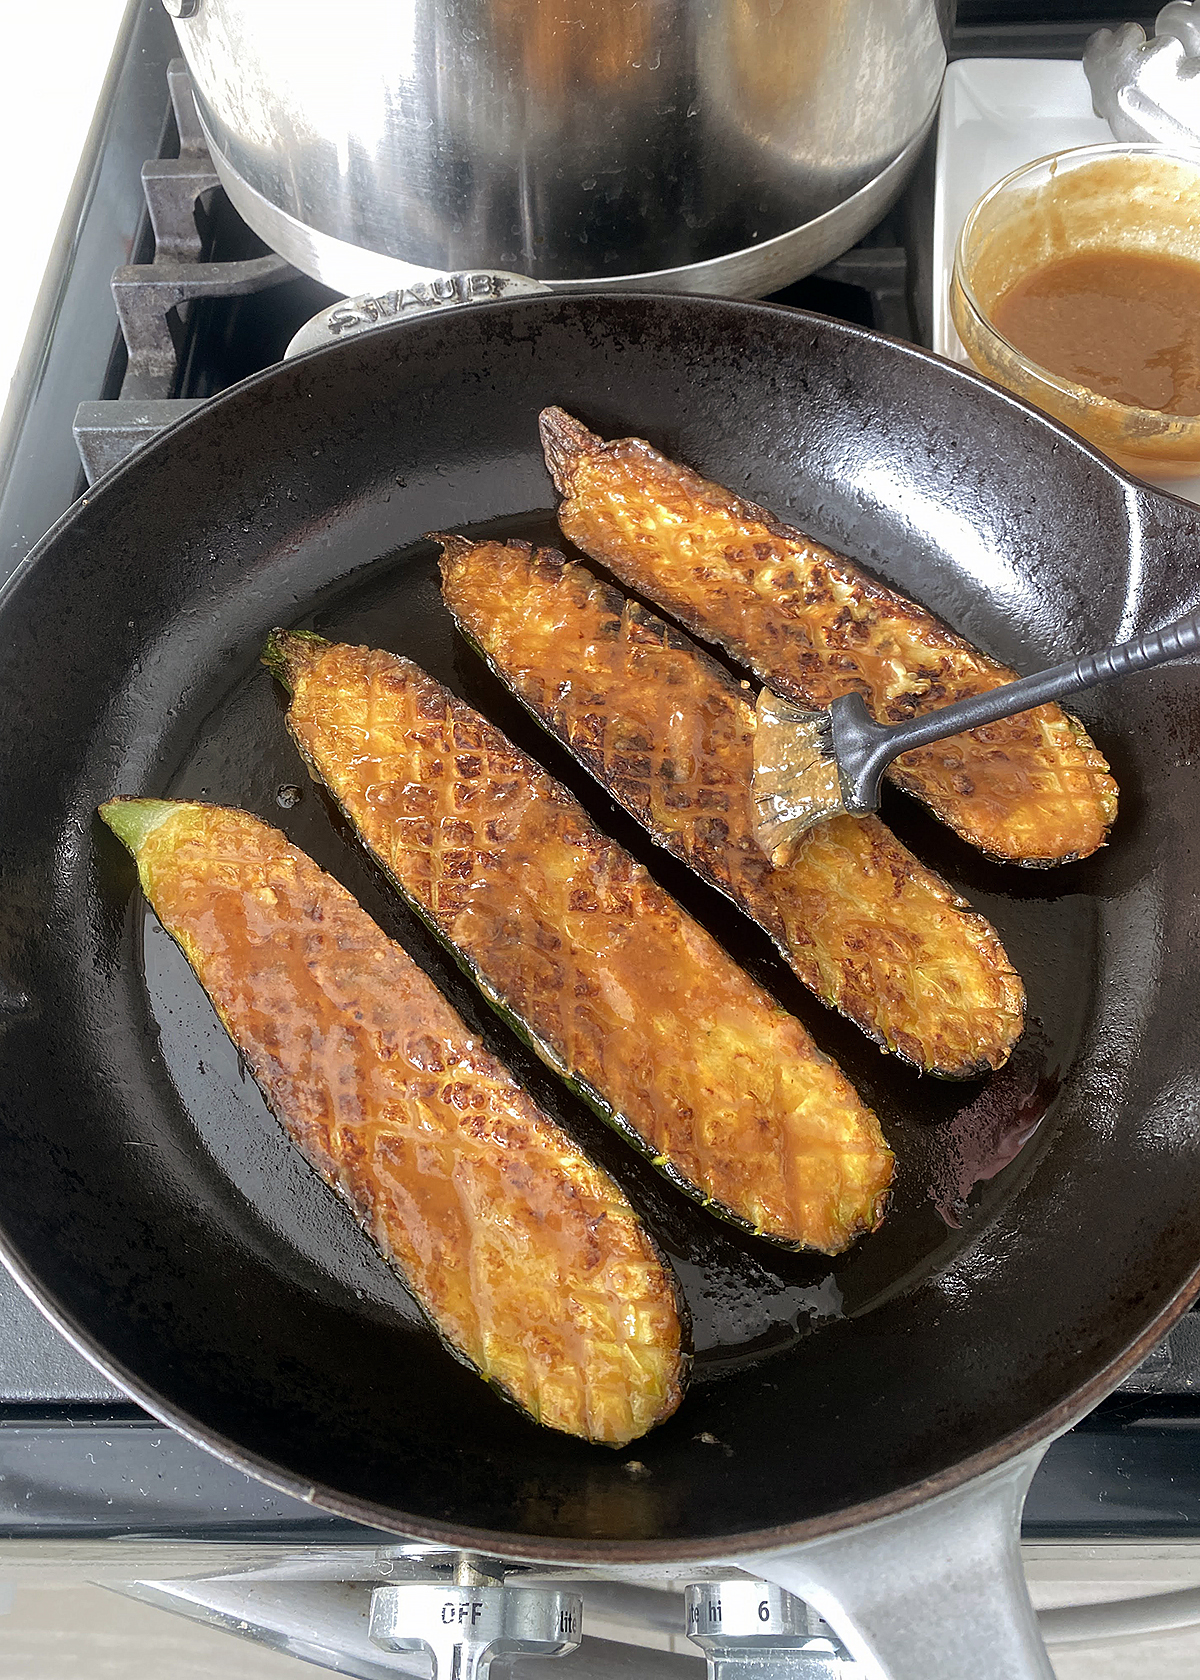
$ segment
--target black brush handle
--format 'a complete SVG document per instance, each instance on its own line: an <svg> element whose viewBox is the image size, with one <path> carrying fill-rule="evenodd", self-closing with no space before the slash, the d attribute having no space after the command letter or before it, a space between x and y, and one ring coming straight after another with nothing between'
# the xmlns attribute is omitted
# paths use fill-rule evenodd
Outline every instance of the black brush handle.
<svg viewBox="0 0 1200 1680"><path fill-rule="evenodd" d="M863 812L877 808L879 781L888 764L904 752L1019 713L1110 680L1200 651L1200 612L1195 612L1161 629L1097 653L1087 655L890 727L873 722L858 694L842 696L830 706L833 744L848 811Z"/></svg>

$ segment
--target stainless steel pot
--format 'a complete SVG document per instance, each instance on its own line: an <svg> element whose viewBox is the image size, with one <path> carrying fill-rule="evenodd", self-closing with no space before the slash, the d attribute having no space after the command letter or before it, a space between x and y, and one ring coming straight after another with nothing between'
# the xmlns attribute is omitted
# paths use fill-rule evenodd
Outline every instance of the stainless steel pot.
<svg viewBox="0 0 1200 1680"><path fill-rule="evenodd" d="M797 279L845 249L880 217L903 185L937 106L953 0L346 0L334 10L313 0L164 0L174 17L217 172L237 209L273 248L306 272L347 293L377 291L465 268L517 271L560 289L592 284L753 295Z"/></svg>

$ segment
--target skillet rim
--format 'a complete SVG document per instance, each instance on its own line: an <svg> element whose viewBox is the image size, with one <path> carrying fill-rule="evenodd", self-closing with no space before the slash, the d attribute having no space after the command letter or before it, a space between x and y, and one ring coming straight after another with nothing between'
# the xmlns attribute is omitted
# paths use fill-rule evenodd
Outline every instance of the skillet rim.
<svg viewBox="0 0 1200 1680"><path fill-rule="evenodd" d="M1092 1376L1024 1426L931 1477L896 1488L888 1494L800 1522L694 1542L545 1539L401 1516L393 1509L294 1476L172 1405L112 1356L73 1317L52 1290L43 1286L0 1224L0 1259L25 1293L75 1348L152 1416L229 1465L290 1496L369 1527L443 1545L478 1550L516 1560L615 1565L712 1561L744 1554L786 1550L907 1511L962 1486L1060 1434L1081 1419L1143 1361L1200 1292L1200 1252L1195 1267L1136 1338ZM1138 482L1064 425L987 378L921 346L810 311L760 301L652 292L581 291L565 295L550 293L453 306L455 312L503 309L508 314L577 306L584 298L621 305L632 301L678 307L699 301L728 313L809 320L847 340L886 345L889 355L938 365L956 380L1029 417L1064 445L1102 469L1127 501L1136 505L1159 496L1196 510L1181 498ZM174 423L103 476L61 515L0 586L0 616L20 584L97 497L109 497L169 440L193 427L203 427L288 368L339 353L342 344L336 341L263 369L213 397ZM369 328L370 336L390 342L413 321L429 321L429 313Z"/></svg>

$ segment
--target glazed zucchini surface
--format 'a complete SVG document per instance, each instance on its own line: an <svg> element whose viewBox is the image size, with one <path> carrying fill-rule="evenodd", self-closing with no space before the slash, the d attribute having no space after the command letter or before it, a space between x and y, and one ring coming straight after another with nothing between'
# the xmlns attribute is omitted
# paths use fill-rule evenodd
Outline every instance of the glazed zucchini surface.
<svg viewBox="0 0 1200 1680"><path fill-rule="evenodd" d="M1011 681L1016 673L979 652L916 604L868 577L848 561L756 506L670 460L637 437L604 442L559 408L551 408L540 419L547 462L562 497L558 520L567 538L697 634L723 648L777 692L803 706L824 707L840 694L856 689L878 721L899 722ZM1106 763L1079 723L1053 704L903 754L887 773L970 842L998 860L1044 866L1088 855L1103 843L1116 814L1117 790Z"/></svg>
<svg viewBox="0 0 1200 1680"><path fill-rule="evenodd" d="M802 981L881 1043L930 1073L965 1078L1003 1065L1023 1028L1024 991L992 927L907 850L878 819L843 816L809 831L786 866L773 868L754 842L750 793L756 712L745 690L687 637L559 553L518 542L473 542L452 535L443 540L443 595L461 629L524 703L661 843L730 897L766 930Z"/></svg>
<svg viewBox="0 0 1200 1680"><path fill-rule="evenodd" d="M379 650L331 644L309 635L275 632L263 658L293 693L287 721L300 750L399 889L445 941L492 1002L612 1125L693 1197L754 1232L789 1246L837 1252L880 1222L894 1164L876 1119L838 1068L816 1048L802 1026L747 976L623 849L595 828L575 799L491 725L409 661Z"/></svg>
<svg viewBox="0 0 1200 1680"><path fill-rule="evenodd" d="M474 1035L403 949L385 936L345 889L271 827L243 812L198 804L120 799L102 806L101 815L134 855L146 898L190 962L240 1053L289 1136L325 1181L340 1193L384 1257L393 1264L448 1347L542 1424L595 1441L621 1446L673 1413L681 1398L686 1368L675 1282L623 1194L528 1097Z"/></svg>

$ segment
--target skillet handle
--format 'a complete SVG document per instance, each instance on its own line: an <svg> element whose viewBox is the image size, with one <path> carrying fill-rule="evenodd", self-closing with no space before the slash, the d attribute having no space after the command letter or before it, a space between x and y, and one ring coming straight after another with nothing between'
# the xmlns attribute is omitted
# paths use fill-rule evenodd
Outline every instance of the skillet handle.
<svg viewBox="0 0 1200 1680"><path fill-rule="evenodd" d="M897 1515L787 1551L730 1559L737 1567L777 1584L809 1603L832 1627L871 1680L1032 1680L1055 1680L1028 1593L1020 1557L1020 1516L1030 1481L1046 1449L1047 1442L958 1489Z"/></svg>
<svg viewBox="0 0 1200 1680"><path fill-rule="evenodd" d="M551 291L551 287L530 277L505 271L473 270L452 273L412 268L412 280L385 293L363 294L339 301L314 316L297 332L284 351L284 360L378 327L458 306Z"/></svg>

